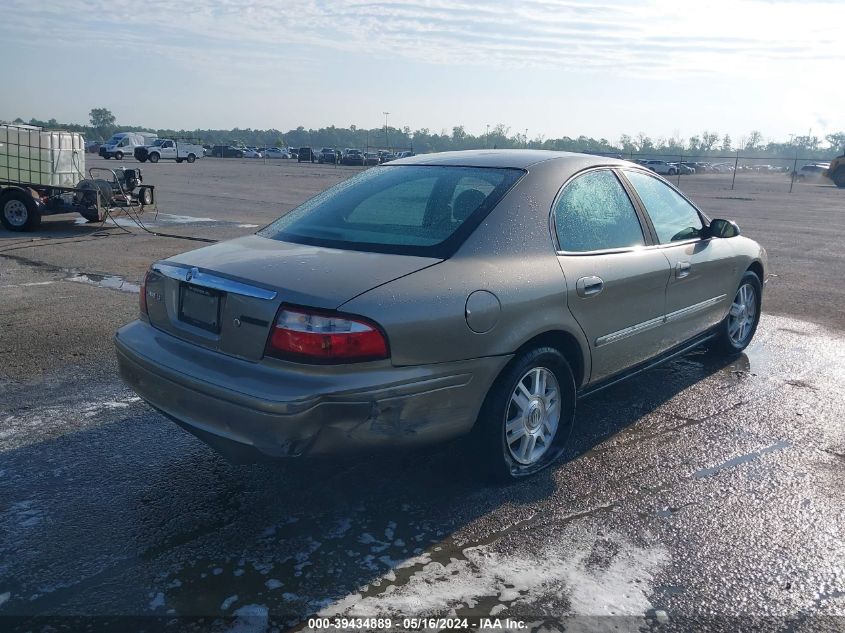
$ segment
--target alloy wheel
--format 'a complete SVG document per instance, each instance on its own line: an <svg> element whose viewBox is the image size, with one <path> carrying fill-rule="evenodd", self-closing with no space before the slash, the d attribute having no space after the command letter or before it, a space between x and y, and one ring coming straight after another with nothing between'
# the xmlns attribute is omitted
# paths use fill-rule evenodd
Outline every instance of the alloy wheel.
<svg viewBox="0 0 845 633"><path fill-rule="evenodd" d="M728 325L728 334L732 343L738 347L743 345L753 329L757 312L757 299L755 290L749 282L741 285L737 292L729 312Z"/></svg>
<svg viewBox="0 0 845 633"><path fill-rule="evenodd" d="M561 413L560 388L555 374L550 370L543 367L534 367L525 373L517 383L509 401L505 417L505 443L512 458L521 465L531 465L537 463L548 451L552 445L558 428Z"/></svg>

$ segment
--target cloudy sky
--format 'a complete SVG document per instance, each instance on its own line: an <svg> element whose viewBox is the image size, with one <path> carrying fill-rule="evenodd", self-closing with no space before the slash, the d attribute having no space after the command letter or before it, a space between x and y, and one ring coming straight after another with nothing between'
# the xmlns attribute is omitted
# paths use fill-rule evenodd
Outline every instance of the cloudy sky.
<svg viewBox="0 0 845 633"><path fill-rule="evenodd" d="M0 100L0 119L31 118L84 122L91 107L108 107L123 122L173 128L270 128L383 125L386 110L392 126L439 130L461 124L476 134L500 122L533 138L586 135L616 140L621 133L687 137L706 129L730 134L737 140L756 128L772 139L845 130L845 2L740 1L528 0L189 0L0 0L0 64L5 78Z"/></svg>

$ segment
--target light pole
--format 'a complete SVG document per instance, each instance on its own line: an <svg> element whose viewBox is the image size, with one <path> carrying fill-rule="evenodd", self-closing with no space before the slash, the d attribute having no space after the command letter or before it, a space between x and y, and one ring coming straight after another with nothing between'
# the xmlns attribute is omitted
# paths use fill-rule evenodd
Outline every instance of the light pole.
<svg viewBox="0 0 845 633"><path fill-rule="evenodd" d="M485 148L489 148L489 134L490 126L488 123L486 126L486 133Z"/></svg>
<svg viewBox="0 0 845 633"><path fill-rule="evenodd" d="M526 128L525 131L525 147L527 148L529 147L528 136L528 128Z"/></svg>
<svg viewBox="0 0 845 633"><path fill-rule="evenodd" d="M385 149L389 151L388 125L388 116L390 113L385 111L383 113L385 117L385 134L386 142Z"/></svg>

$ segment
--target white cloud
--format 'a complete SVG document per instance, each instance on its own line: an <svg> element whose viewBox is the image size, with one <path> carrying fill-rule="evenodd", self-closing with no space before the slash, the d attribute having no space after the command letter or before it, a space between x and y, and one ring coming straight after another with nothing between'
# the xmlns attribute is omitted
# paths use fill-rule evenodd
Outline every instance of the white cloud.
<svg viewBox="0 0 845 633"><path fill-rule="evenodd" d="M0 34L5 40L30 41L46 37L70 44L108 37L133 49L172 58L178 63L222 67L242 63L274 65L296 51L297 63L307 65L310 47L401 58L435 64L549 68L577 71L596 70L651 76L669 71L682 75L755 72L776 73L783 63L828 64L845 60L841 44L845 5L816 2L764 2L760 0L702 2L588 2L576 0L528 0L484 3L438 0L252 0L193 0L189 3L159 0L142 3L126 0L70 0L62 3L7 0L7 13L18 17L0 24Z"/></svg>

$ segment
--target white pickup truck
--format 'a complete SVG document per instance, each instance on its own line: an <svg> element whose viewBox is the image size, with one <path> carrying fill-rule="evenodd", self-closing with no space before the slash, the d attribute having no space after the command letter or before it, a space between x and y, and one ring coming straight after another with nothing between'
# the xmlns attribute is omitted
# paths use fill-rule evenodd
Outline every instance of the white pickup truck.
<svg viewBox="0 0 845 633"><path fill-rule="evenodd" d="M135 148L134 153L135 158L141 162L145 162L148 160L153 163L157 163L160 160L174 160L178 163L185 161L192 164L196 159L204 156L204 151L201 145L170 139L158 139L153 144Z"/></svg>

